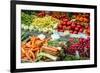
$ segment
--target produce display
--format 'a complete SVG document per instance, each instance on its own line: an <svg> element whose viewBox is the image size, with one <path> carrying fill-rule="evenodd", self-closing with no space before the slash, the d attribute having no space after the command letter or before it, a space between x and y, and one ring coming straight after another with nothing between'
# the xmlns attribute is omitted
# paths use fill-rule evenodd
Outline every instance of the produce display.
<svg viewBox="0 0 100 73"><path fill-rule="evenodd" d="M45 16L41 18L42 17L40 17L33 19L32 24L34 29L36 29L40 31L47 32L53 32L53 31L57 26L57 25L59 22L60 21L50 16Z"/></svg>
<svg viewBox="0 0 100 73"><path fill-rule="evenodd" d="M28 62L32 63L37 62L43 62L60 61L64 61L81 60L86 60L90 59L90 14L88 13L64 12L45 11L38 11L26 10L22 10L21 13L21 62L24 63Z"/></svg>

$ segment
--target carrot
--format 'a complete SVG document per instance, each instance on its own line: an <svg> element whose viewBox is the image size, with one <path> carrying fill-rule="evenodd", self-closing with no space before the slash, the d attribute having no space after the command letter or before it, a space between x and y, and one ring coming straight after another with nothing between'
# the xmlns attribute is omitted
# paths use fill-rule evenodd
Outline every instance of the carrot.
<svg viewBox="0 0 100 73"><path fill-rule="evenodd" d="M35 56L33 52L30 50L29 52L32 56L32 60L34 61L35 60Z"/></svg>
<svg viewBox="0 0 100 73"><path fill-rule="evenodd" d="M42 40L41 40L38 38L33 36L28 39L31 39L27 42L23 42L21 46L21 51L22 51L21 55L21 59L25 59L24 58L30 61L31 62L35 61L36 58L38 53L41 51L41 46L42 48L43 44L48 42L48 40L52 39L50 38ZM53 51L57 51L57 49L53 47L45 47L45 48L50 50Z"/></svg>
<svg viewBox="0 0 100 73"><path fill-rule="evenodd" d="M32 58L28 55L27 51L25 54L28 59L32 61Z"/></svg>
<svg viewBox="0 0 100 73"><path fill-rule="evenodd" d="M37 56L39 52L39 51L38 49L35 53L36 58Z"/></svg>
<svg viewBox="0 0 100 73"><path fill-rule="evenodd" d="M21 49L22 53L25 53L25 50L23 48Z"/></svg>
<svg viewBox="0 0 100 73"><path fill-rule="evenodd" d="M21 45L22 48L25 48L26 46L24 41Z"/></svg>
<svg viewBox="0 0 100 73"><path fill-rule="evenodd" d="M31 38L32 45L34 45L36 39L34 36L32 37Z"/></svg>
<svg viewBox="0 0 100 73"><path fill-rule="evenodd" d="M26 43L26 47L30 47L31 46L31 42L27 42L29 43Z"/></svg>
<svg viewBox="0 0 100 73"><path fill-rule="evenodd" d="M40 49L41 48L37 47L30 50L35 51L36 51Z"/></svg>

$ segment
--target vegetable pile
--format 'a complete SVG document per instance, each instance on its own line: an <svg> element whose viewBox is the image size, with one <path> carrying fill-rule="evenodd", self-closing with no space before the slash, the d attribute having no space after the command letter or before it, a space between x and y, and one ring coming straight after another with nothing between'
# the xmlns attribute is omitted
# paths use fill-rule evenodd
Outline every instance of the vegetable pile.
<svg viewBox="0 0 100 73"><path fill-rule="evenodd" d="M42 62L59 61L63 61L82 60L86 60L90 59L90 14L88 13L82 13L66 12L62 12L44 11L38 11L22 10L21 13L21 48L21 61L22 63L31 62L31 63L36 62Z"/></svg>
<svg viewBox="0 0 100 73"><path fill-rule="evenodd" d="M42 17L40 17L33 19L32 24L34 29L36 29L40 31L47 32L53 32L53 31L57 26L57 25L59 22L60 21L50 16L46 16L44 17L40 18Z"/></svg>
<svg viewBox="0 0 100 73"><path fill-rule="evenodd" d="M90 56L89 51L90 53L90 38L85 39L83 38L78 38L76 43L75 40L76 42L76 38L70 38L69 41L70 41L70 45L66 50L67 53L74 55L76 54L76 52L77 50L81 57L82 56L89 57Z"/></svg>

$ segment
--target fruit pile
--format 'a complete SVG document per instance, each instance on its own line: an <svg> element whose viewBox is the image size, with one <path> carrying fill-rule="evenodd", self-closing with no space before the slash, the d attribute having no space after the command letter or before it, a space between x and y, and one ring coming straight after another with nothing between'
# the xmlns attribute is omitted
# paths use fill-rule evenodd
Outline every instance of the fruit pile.
<svg viewBox="0 0 100 73"><path fill-rule="evenodd" d="M88 35L90 35L90 29L89 25L83 26L85 25L81 25L81 24L74 21L68 20L70 19L64 18L66 19L63 19L57 27L57 29L59 32L63 32L67 30L71 33L73 34L84 33Z"/></svg>

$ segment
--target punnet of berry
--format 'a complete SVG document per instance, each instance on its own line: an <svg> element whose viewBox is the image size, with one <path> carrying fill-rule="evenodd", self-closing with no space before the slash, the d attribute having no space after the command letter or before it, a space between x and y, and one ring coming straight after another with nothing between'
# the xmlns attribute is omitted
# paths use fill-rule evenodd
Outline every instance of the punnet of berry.
<svg viewBox="0 0 100 73"><path fill-rule="evenodd" d="M65 12L47 11L38 11L26 10L22 10L21 13L21 61L22 63L29 62L33 62L31 63L38 62L43 62L60 61L65 61L82 60L89 60L90 58L90 38L90 14L88 13L70 12Z"/></svg>

